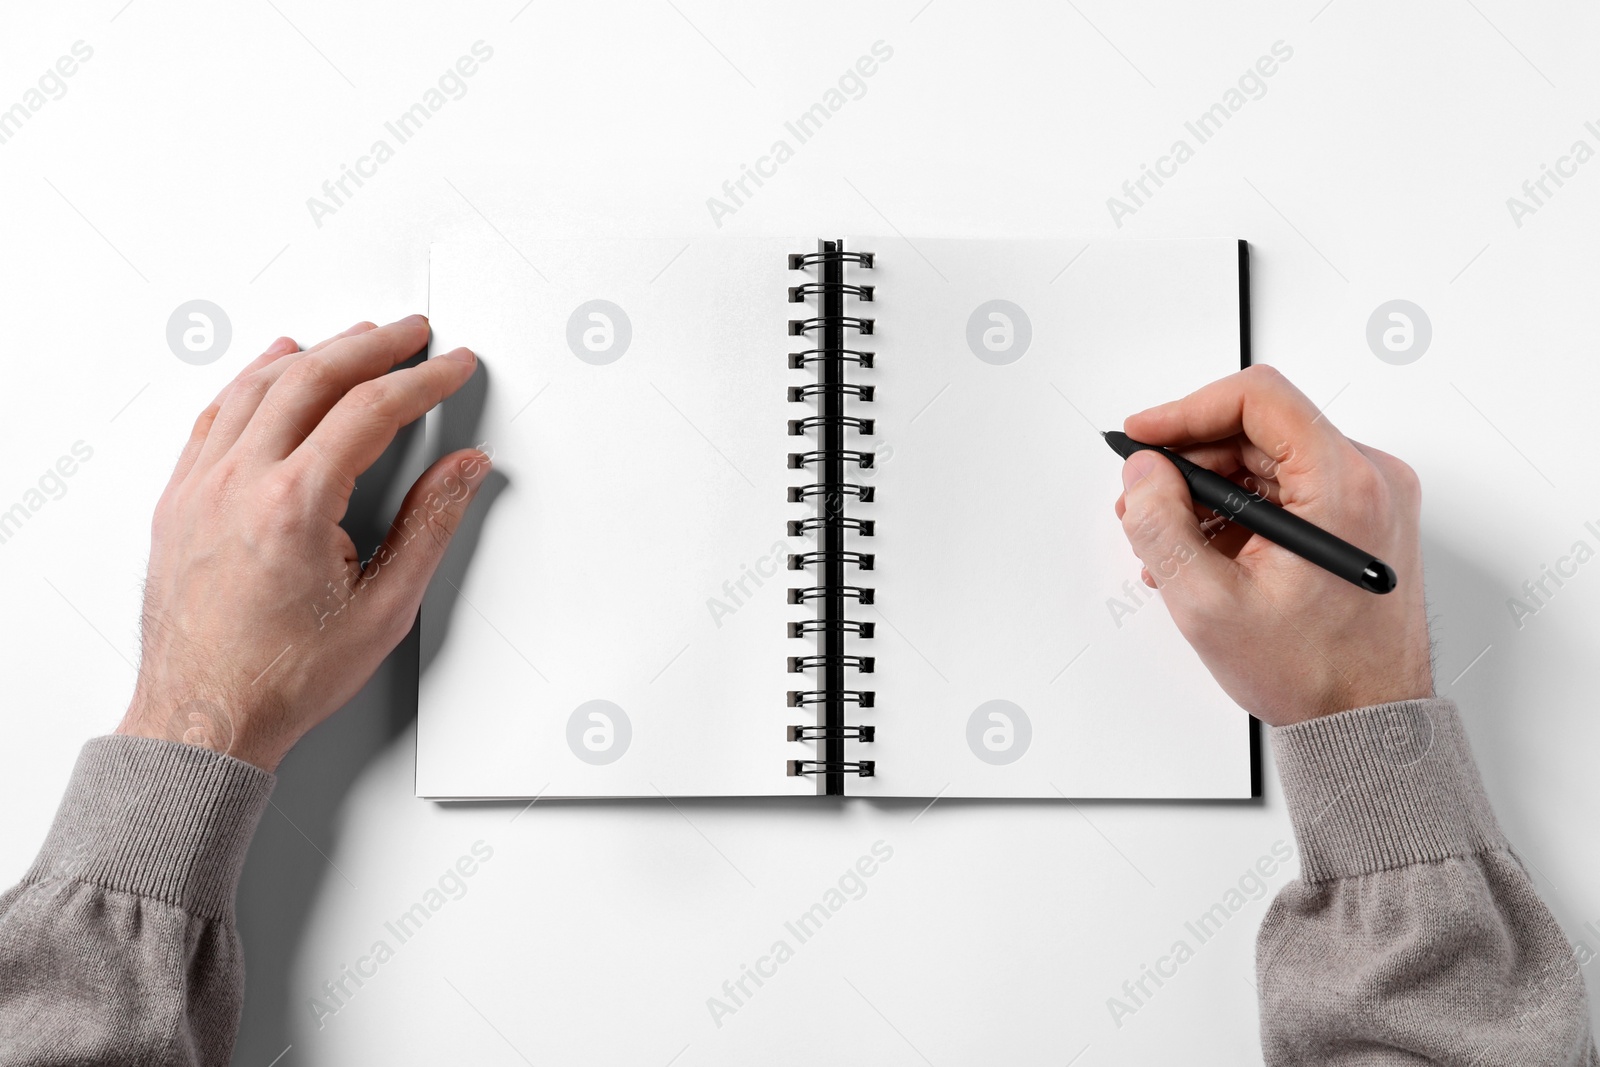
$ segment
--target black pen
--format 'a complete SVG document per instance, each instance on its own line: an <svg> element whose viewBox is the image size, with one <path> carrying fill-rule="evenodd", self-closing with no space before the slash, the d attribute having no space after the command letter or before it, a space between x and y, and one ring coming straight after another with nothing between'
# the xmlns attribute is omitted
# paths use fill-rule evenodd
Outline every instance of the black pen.
<svg viewBox="0 0 1600 1067"><path fill-rule="evenodd" d="M1140 449L1157 452L1172 462L1183 475L1195 502L1340 577L1374 593L1384 594L1394 590L1397 580L1394 570L1386 563L1311 523L1170 450L1131 439L1121 431L1102 432L1109 446L1125 460Z"/></svg>

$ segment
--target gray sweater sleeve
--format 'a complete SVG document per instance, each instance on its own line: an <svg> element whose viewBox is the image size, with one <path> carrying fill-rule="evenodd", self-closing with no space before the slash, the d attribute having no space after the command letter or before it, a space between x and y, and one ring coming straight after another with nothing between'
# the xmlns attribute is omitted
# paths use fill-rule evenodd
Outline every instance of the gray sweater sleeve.
<svg viewBox="0 0 1600 1067"><path fill-rule="evenodd" d="M208 1065L228 1063L240 1015L244 974L234 915L235 894L246 851L276 779L253 765L196 747L145 738L112 735L91 740L84 747L43 848L21 883L0 897L0 1065Z"/></svg>
<svg viewBox="0 0 1600 1067"><path fill-rule="evenodd" d="M1598 1064L1578 961L1494 821L1453 703L1435 698L1360 709L1273 731L1272 742L1299 845L1302 877L1282 890L1264 919L1257 948L1263 1047L1268 1064ZM232 906L247 847L275 779L249 764L190 746L114 735L86 743L46 843L21 884L0 897L0 1065L221 1064L228 1061L240 1012L244 974Z"/></svg>
<svg viewBox="0 0 1600 1067"><path fill-rule="evenodd" d="M1357 709L1273 730L1271 740L1300 852L1301 877L1283 888L1268 911L1258 936L1257 963L1263 1049L1267 1064L1598 1065L1579 961L1494 819L1454 703L1435 697Z"/></svg>

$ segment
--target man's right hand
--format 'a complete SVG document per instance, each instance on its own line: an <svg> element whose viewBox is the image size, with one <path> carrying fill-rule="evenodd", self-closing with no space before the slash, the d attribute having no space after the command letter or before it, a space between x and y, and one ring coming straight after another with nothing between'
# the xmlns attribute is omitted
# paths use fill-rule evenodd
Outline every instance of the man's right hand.
<svg viewBox="0 0 1600 1067"><path fill-rule="evenodd" d="M1224 689L1247 711L1276 727L1347 709L1433 695L1431 652L1424 601L1419 537L1420 487L1413 469L1391 455L1345 438L1281 373L1264 364L1241 371L1179 399L1130 416L1123 430L1137 440L1173 449L1389 563L1399 578L1394 592L1375 596L1193 503L1186 482L1171 462L1151 451L1136 452L1123 466L1125 490L1115 507L1149 585L1160 590L1177 626Z"/></svg>

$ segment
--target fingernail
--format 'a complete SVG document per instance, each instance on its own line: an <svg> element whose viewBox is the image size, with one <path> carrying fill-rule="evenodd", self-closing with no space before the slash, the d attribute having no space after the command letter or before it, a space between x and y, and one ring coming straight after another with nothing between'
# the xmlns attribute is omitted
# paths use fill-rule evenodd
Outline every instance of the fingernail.
<svg viewBox="0 0 1600 1067"><path fill-rule="evenodd" d="M425 315L418 314L411 314L397 321L396 325L425 325L429 322Z"/></svg>
<svg viewBox="0 0 1600 1067"><path fill-rule="evenodd" d="M280 355L298 351L299 347L297 343L291 338L284 336L275 340L269 347L268 354Z"/></svg>
<svg viewBox="0 0 1600 1067"><path fill-rule="evenodd" d="M443 354L440 358L470 364L474 363L476 359L475 355L469 348L461 347L452 350Z"/></svg>
<svg viewBox="0 0 1600 1067"><path fill-rule="evenodd" d="M1125 463L1122 472L1125 490L1132 490L1154 470L1159 458L1147 450L1136 451Z"/></svg>

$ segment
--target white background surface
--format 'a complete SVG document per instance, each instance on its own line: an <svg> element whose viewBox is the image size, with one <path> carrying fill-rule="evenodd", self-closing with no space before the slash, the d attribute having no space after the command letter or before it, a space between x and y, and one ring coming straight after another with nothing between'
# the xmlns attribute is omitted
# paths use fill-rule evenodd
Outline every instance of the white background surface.
<svg viewBox="0 0 1600 1067"><path fill-rule="evenodd" d="M881 38L895 57L723 227L731 232L877 232L1089 236L1243 235L1254 242L1257 359L1283 367L1346 432L1408 458L1421 472L1440 690L1460 700L1497 810L1571 937L1600 916L1593 698L1600 563L1589 563L1519 630L1505 602L1600 519L1586 432L1600 376L1593 353L1599 164L1591 162L1518 228L1505 200L1583 136L1597 93L1594 12L1574 6L1475 3L1033 4L734 5L698 0L611 5L228 5L112 1L7 8L0 37L0 105L8 106L80 38L95 55L0 153L6 353L0 503L10 506L78 439L95 455L0 553L8 700L0 756L0 876L20 876L39 842L82 738L112 728L130 691L147 516L193 416L234 371L281 332L309 344L363 317L386 321L423 306L427 243L453 235L717 234L704 202ZM237 1063L457 1062L816 1063L838 1053L882 1063L1254 1063L1253 933L1266 902L1253 902L1118 1029L1105 1002L1289 831L1275 786L1262 805L988 804L632 803L443 809L412 799L411 650L289 759L252 854L240 907L251 977ZM339 212L315 226L304 203L481 38L495 58ZM855 900L718 1029L704 1004L880 838L895 850ZM1281 38L1294 58L1119 231L1104 203ZM480 838L494 857L319 1030L308 1001ZM217 301L232 316L235 348L209 368L179 363L163 339L168 314L195 296ZM1363 338L1369 313L1396 296L1420 303L1435 326L1431 349L1409 367L1380 363Z"/></svg>

